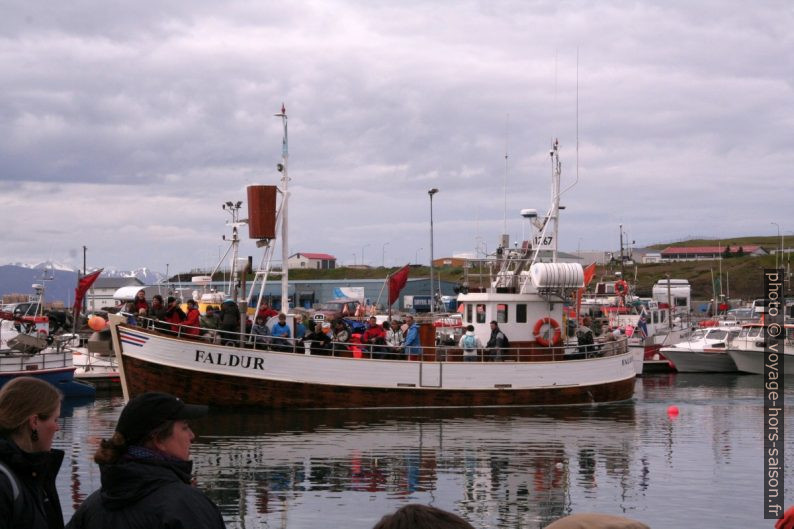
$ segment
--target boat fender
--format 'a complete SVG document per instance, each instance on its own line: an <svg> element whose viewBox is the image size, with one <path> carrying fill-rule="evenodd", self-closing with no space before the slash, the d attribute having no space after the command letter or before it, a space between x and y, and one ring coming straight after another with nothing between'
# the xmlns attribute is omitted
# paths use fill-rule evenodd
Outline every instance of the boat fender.
<svg viewBox="0 0 794 529"><path fill-rule="evenodd" d="M561 328L559 323L551 317L545 317L538 320L533 328L533 332L536 343L543 347L547 347L550 345L558 345L561 341ZM544 325L548 325L554 331L551 340L546 339L540 331Z"/></svg>
<svg viewBox="0 0 794 529"><path fill-rule="evenodd" d="M616 293L622 297L626 296L628 292L628 285L626 281L624 280L620 280L615 283L615 289Z"/></svg>

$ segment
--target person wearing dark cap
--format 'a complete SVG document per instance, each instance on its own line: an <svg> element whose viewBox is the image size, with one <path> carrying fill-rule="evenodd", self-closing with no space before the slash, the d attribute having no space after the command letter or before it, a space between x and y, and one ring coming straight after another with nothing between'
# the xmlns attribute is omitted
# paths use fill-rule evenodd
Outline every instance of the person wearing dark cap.
<svg viewBox="0 0 794 529"><path fill-rule="evenodd" d="M187 421L205 415L208 407L186 404L175 397L164 393L150 392L140 395L129 401L121 413L113 437L102 441L93 459L100 465L102 487L90 495L75 513L67 527L75 529L95 529L112 527L116 529L137 529L162 527L208 529L224 528L225 524L218 508L205 494L190 485L192 466L190 459L190 446L195 437Z"/></svg>

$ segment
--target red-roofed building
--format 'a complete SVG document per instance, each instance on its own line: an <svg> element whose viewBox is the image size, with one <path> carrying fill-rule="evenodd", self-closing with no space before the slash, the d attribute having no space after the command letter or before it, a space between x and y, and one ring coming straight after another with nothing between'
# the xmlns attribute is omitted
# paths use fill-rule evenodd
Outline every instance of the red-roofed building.
<svg viewBox="0 0 794 529"><path fill-rule="evenodd" d="M703 260L712 260L717 259L725 253L726 246L694 246L690 247L684 246L672 246L662 250L661 255L663 261ZM737 254L741 247L744 256L760 256L769 254L762 247L755 245L732 245L729 247L732 254Z"/></svg>
<svg viewBox="0 0 794 529"><path fill-rule="evenodd" d="M320 270L333 269L335 268L336 258L330 254L320 253L297 253L290 256L288 260L288 269L307 269Z"/></svg>

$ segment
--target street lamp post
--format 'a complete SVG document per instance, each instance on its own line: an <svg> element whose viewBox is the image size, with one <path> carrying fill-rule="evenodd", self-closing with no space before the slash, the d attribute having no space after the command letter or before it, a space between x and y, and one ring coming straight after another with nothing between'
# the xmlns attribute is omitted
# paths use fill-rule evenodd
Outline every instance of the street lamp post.
<svg viewBox="0 0 794 529"><path fill-rule="evenodd" d="M434 245L433 222L433 197L439 190L436 188L431 188L428 192L430 200L430 291L431 295L430 306L431 314L435 312L435 299L434 276Z"/></svg>
<svg viewBox="0 0 794 529"><path fill-rule="evenodd" d="M352 254L354 258L354 266L358 265L357 264L357 256L356 252L352 252Z"/></svg>
<svg viewBox="0 0 794 529"><path fill-rule="evenodd" d="M364 256L364 249L369 246L370 246L369 242L368 244L363 245L361 251L361 265L363 266L365 265Z"/></svg>
<svg viewBox="0 0 794 529"><path fill-rule="evenodd" d="M382 267L385 267L385 247L390 244L388 243L390 242L384 242L382 246Z"/></svg>
<svg viewBox="0 0 794 529"><path fill-rule="evenodd" d="M780 257L782 262L782 241L780 226L779 224L775 222L771 222L771 224L775 225L777 228L777 233L778 237L781 237L781 251L779 252L776 251L776 263L775 267L777 270L778 266L778 254L781 254Z"/></svg>

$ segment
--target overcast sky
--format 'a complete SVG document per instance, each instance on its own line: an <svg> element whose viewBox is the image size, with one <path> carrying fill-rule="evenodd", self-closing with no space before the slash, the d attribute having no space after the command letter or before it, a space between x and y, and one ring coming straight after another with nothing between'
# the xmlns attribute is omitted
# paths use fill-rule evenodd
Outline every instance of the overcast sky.
<svg viewBox="0 0 794 529"><path fill-rule="evenodd" d="M101 1L4 1L0 27L0 210L3 219L1 263L47 259L79 265L86 244L89 266L179 271L214 265L225 246L225 201L244 200L247 184L278 184L282 129L277 113L284 102L289 118L290 252L326 252L345 264L396 265L430 259L429 188L440 190L433 200L436 257L494 248L506 216L511 242L522 239L521 208L548 209L551 171L548 152L553 137L560 141L564 188L577 173L577 49L578 53L579 183L564 195L559 241L561 250L617 249L619 223L638 245L702 236L777 235L776 223L794 242L794 93L794 5L789 1L566 2L562 1L297 1L293 2L165 0L156 3ZM247 240L240 253L258 255Z"/></svg>

